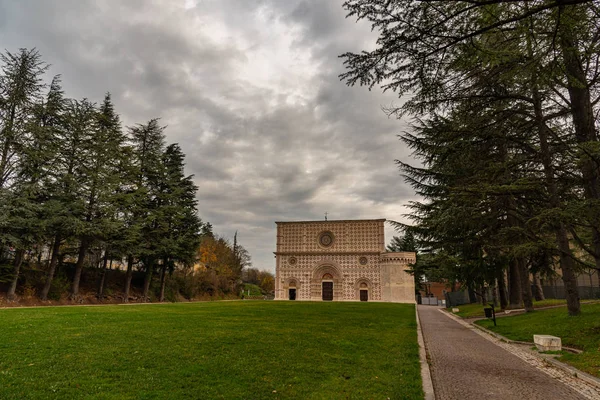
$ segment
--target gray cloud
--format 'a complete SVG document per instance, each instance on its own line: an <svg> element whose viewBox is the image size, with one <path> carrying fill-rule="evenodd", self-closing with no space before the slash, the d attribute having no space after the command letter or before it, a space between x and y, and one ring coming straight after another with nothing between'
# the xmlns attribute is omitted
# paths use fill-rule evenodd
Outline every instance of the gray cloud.
<svg viewBox="0 0 600 400"><path fill-rule="evenodd" d="M51 74L62 73L65 90L68 96L99 101L109 90L126 126L161 116L169 142L179 142L187 155L187 172L195 175L201 217L213 224L216 232L231 237L237 229L242 244L251 252L256 267L273 270L274 263L271 252L275 250L275 220L321 219L326 210L333 219L368 218L402 219L403 205L415 196L399 175L393 159L407 159L410 153L395 137L407 127L400 121L386 117L380 107L399 101L392 95L344 85L337 77L343 70L339 54L371 47L375 39L368 26L346 19L339 2L321 1L172 0L38 1L16 2L0 0L0 47L13 51L21 47L37 47L51 67Z"/></svg>

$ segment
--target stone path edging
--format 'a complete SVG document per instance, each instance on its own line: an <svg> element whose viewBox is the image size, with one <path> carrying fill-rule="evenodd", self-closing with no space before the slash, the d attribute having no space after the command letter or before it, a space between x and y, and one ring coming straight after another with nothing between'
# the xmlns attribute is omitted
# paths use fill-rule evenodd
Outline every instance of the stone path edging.
<svg viewBox="0 0 600 400"><path fill-rule="evenodd" d="M531 342L523 341L513 340L501 335L475 323L476 322L486 318L480 318L467 322L474 327L481 330L494 337L507 343L514 344L519 344L524 345L535 346L535 342ZM576 354L580 354L584 352L581 350L565 346L562 346L562 349L571 353ZM600 385L600 378L598 381Z"/></svg>
<svg viewBox="0 0 600 400"><path fill-rule="evenodd" d="M531 351L526 351L508 342L510 340L500 335L496 334L476 325L465 322L464 320L441 309L439 311L456 322L464 326L500 347L504 349L543 372L566 385L586 398L592 400L600 399L600 385L598 379L591 376L570 366L567 366L550 357L544 357L538 353Z"/></svg>
<svg viewBox="0 0 600 400"><path fill-rule="evenodd" d="M424 340L419 318L418 311L416 305L415 306L416 320L417 324L417 328L419 351L420 364L422 380L422 387L425 395L424 398L426 400L435 400L435 394L431 374L429 363L427 358L427 354Z"/></svg>
<svg viewBox="0 0 600 400"><path fill-rule="evenodd" d="M456 317L462 319L465 322L476 328L480 329L492 336L507 343L527 345L533 346L536 344L533 342L522 341L514 340L510 339L479 325L474 323L480 320L484 320L487 319L483 317L479 318L466 318ZM566 346L562 346L562 349L575 354L580 354L584 351ZM446 313L455 317L456 315L447 311L442 309L442 311Z"/></svg>
<svg viewBox="0 0 600 400"><path fill-rule="evenodd" d="M579 378L599 388L600 390L600 379L565 363L561 362L551 355L547 355L536 352L532 350L531 353L539 358L549 362L562 369L567 373L574 377ZM479 325L472 323L472 326L504 342L509 344L513 343L534 346L533 342L514 341L488 329ZM569 351L576 350L576 349L567 348ZM578 354L582 352L577 349ZM566 349L565 345L562 349Z"/></svg>

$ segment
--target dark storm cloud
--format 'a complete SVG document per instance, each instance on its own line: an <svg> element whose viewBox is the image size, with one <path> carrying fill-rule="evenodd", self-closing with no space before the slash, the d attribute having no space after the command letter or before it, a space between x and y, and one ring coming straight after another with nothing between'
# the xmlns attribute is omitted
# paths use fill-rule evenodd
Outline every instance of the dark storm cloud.
<svg viewBox="0 0 600 400"><path fill-rule="evenodd" d="M328 0L314 1L179 0L33 1L14 2L0 0L0 47L13 51L21 47L37 47L51 67L51 74L62 73L65 90L68 96L100 101L105 92L110 91L124 123L129 126L158 116L166 127L167 141L180 143L187 155L187 172L195 175L201 217L213 224L216 232L231 237L236 230L259 268L274 269L275 220L321 219L326 210L333 219L362 218L402 219L403 205L414 196L399 174L393 159L407 159L409 153L395 137L407 127L398 120L386 118L380 107L399 101L392 95L344 85L337 76L344 70L338 54L373 47L374 38L368 26L346 19L340 3Z"/></svg>

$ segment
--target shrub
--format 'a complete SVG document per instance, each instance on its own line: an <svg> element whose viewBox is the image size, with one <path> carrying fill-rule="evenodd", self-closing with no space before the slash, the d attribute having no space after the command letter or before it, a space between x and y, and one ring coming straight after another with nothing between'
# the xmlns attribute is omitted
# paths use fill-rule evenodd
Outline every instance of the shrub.
<svg viewBox="0 0 600 400"><path fill-rule="evenodd" d="M51 287L48 293L48 300L60 300L63 293L67 293L69 289L70 283L66 276L62 274L60 274L53 279Z"/></svg>

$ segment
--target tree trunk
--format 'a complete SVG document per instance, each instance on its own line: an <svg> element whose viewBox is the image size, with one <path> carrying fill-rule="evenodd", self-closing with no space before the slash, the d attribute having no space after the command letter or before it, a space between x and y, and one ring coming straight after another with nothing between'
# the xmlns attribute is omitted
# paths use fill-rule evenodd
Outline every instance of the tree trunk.
<svg viewBox="0 0 600 400"><path fill-rule="evenodd" d="M578 19L582 18L581 9L572 5L566 4L561 0L559 4L559 23L558 27L560 48L562 54L567 80L567 85L576 140L580 144L585 145L598 141L595 125L594 111L591 99L590 87L579 52L577 33L573 27ZM583 156L580 165L584 182L583 186L585 197L596 201L600 199L599 171L593 156ZM596 266L600 269L600 222L596 216L592 214L591 218L592 232L592 248ZM563 270L563 282L566 277ZM572 282L568 285L573 286ZM570 275L569 271L566 275Z"/></svg>
<svg viewBox="0 0 600 400"><path fill-rule="evenodd" d="M522 298L521 283L519 267L518 262L516 258L512 258L509 263L509 271L508 275L509 279L509 308L513 309L516 308L520 308L522 303Z"/></svg>
<svg viewBox="0 0 600 400"><path fill-rule="evenodd" d="M46 301L49 292L51 287L54 275L57 265L59 258L59 252L61 240L60 234L56 234L52 250L52 254L48 272L45 285L42 291L40 298L41 300Z"/></svg>
<svg viewBox="0 0 600 400"><path fill-rule="evenodd" d="M478 297L475 292L474 289L470 288L468 288L469 301L471 304L475 303L479 303L478 302L477 296Z"/></svg>
<svg viewBox="0 0 600 400"><path fill-rule="evenodd" d="M108 259L108 252L106 249L104 254L100 283L99 281L98 293L97 297L101 300L103 299L103 295L105 284L107 267Z"/></svg>
<svg viewBox="0 0 600 400"><path fill-rule="evenodd" d="M493 303L495 308L497 308L499 304L498 299L498 294L497 287L494 285L492 288L491 293L492 291L492 303Z"/></svg>
<svg viewBox="0 0 600 400"><path fill-rule="evenodd" d="M517 262L519 269L519 275L521 280L521 284L522 296L524 307L526 312L530 312L534 311L533 303L533 299L531 287L531 282L529 276L529 271L526 260L522 258L518 258Z"/></svg>
<svg viewBox="0 0 600 400"><path fill-rule="evenodd" d="M535 273L534 275L533 273L534 293L534 297L536 301L540 301L545 300L545 297L543 293L543 290L539 273Z"/></svg>
<svg viewBox="0 0 600 400"><path fill-rule="evenodd" d="M161 266L160 286L160 292L159 301L162 302L164 301L164 297L166 280L166 264L165 264Z"/></svg>
<svg viewBox="0 0 600 400"><path fill-rule="evenodd" d="M559 257L562 273L562 278L564 285L569 315L575 316L580 314L580 302L577 284L577 278L575 274L574 264L565 227L562 223L559 230L556 234L559 250Z"/></svg>
<svg viewBox="0 0 600 400"><path fill-rule="evenodd" d="M497 284L500 302L500 308L504 310L508 307L508 302L506 290L506 283L503 270L502 270L498 272L497 280Z"/></svg>
<svg viewBox="0 0 600 400"><path fill-rule="evenodd" d="M130 289L132 277L133 268L133 264L134 260L133 255L129 255L128 257L127 264L126 279L125 280L123 298L123 302L128 303L129 299Z"/></svg>
<svg viewBox="0 0 600 400"><path fill-rule="evenodd" d="M142 297L144 302L148 302L149 300L148 293L149 295L149 290L152 278L152 272L153 266L149 264L146 268L146 272L145 277L143 291Z"/></svg>
<svg viewBox="0 0 600 400"><path fill-rule="evenodd" d="M580 304L576 277L574 271L574 264L567 234L567 229L564 223L560 222L555 225L554 229L559 256L559 262L566 293L569 315L578 315L580 311ZM552 155L548 144L549 128L545 125L541 99L538 89L534 86L533 90L534 108L540 143L540 148L546 183L549 195L549 203L555 209L562 209L562 205L556 188L554 168L552 162ZM572 101L577 98L578 105L572 103L574 124L579 143L589 140L595 140L595 133L592 120L592 133L588 129L584 110L591 107L588 89L571 87L574 83L573 79L569 79L569 92ZM593 161L588 161L581 167L584 180L584 192L587 198L598 199L598 186L597 172ZM585 79L585 75L582 70L577 73L577 57L570 53L575 49L567 49L568 43L563 34L561 38L561 44L565 61L567 72L571 71L580 79ZM596 221L592 221L593 229L594 257L597 266L600 266L600 235L595 225Z"/></svg>
<svg viewBox="0 0 600 400"><path fill-rule="evenodd" d="M89 244L87 239L83 238L80 245L78 255L77 264L76 262L75 272L72 284L70 298L75 299L79 292L79 286L85 258Z"/></svg>
<svg viewBox="0 0 600 400"><path fill-rule="evenodd" d="M15 296L20 270L22 263L25 251L25 249L18 249L15 255L13 274L14 275L8 290L7 295L8 300L13 300Z"/></svg>

